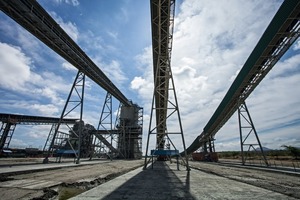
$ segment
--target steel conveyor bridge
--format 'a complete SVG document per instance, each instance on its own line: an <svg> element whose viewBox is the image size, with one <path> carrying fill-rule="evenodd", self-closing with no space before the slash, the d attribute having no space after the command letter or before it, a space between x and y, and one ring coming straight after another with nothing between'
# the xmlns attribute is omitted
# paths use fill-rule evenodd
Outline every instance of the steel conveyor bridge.
<svg viewBox="0 0 300 200"><path fill-rule="evenodd" d="M0 121L4 123L20 124L25 125L37 125L35 124L44 125L50 125L59 122L60 118L52 117L37 116L23 115L14 114L0 113ZM66 119L62 119L61 123L68 124L75 124L78 119L68 119L64 118Z"/></svg>
<svg viewBox="0 0 300 200"><path fill-rule="evenodd" d="M186 150L189 155L201 147L218 132L221 127L225 124L238 108L246 99L262 80L289 48L297 39L300 33L300 1L290 0L285 0L277 12L254 49L247 60L234 81L225 96L212 116L204 128L203 131Z"/></svg>
<svg viewBox="0 0 300 200"><path fill-rule="evenodd" d="M167 127L166 121L168 116L169 84L171 73L170 75L171 68L170 64L171 62L172 40L174 15L175 9L175 0L151 0L150 4L151 6L151 14L152 36L153 63L154 82L155 88L154 94L155 104L156 118L157 140L157 144L159 149L164 149L164 138L166 133Z"/></svg>
<svg viewBox="0 0 300 200"><path fill-rule="evenodd" d="M26 125L51 125L59 123L59 122L65 124L75 124L78 119L76 119L66 118L61 120L60 118L50 117L38 116L22 115L14 114L0 113L0 120L1 124L0 131L0 152L2 152L3 148L8 148L16 126L17 124Z"/></svg>
<svg viewBox="0 0 300 200"><path fill-rule="evenodd" d="M0 0L0 8L3 12L14 20L24 28L31 33L49 47L65 59L80 71L86 75L92 80L104 89L111 94L122 103L127 106L132 105L131 101L128 100L122 93L96 65L85 53L55 21L39 4L36 0L16 0L10 1Z"/></svg>
<svg viewBox="0 0 300 200"><path fill-rule="evenodd" d="M154 88L150 118L148 136L145 157L144 169L146 169L149 162L155 158L158 160L165 160L166 157L171 156L176 156L181 158L187 170L189 170L188 157L186 153L182 156L179 156L179 151L172 141L176 135L181 137L182 143L182 147L185 152L186 149L179 109L172 72L171 67L171 58L173 37L175 10L175 0L150 0L151 14L152 40L153 65L154 83ZM150 151L150 155L148 160L148 152L150 137L150 135L156 135L156 147ZM171 126L167 127L172 119L175 123Z"/></svg>

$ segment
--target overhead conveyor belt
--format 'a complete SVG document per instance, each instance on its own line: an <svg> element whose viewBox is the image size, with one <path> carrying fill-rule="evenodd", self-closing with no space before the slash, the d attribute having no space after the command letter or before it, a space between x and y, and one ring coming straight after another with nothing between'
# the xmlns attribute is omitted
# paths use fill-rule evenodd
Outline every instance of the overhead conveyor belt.
<svg viewBox="0 0 300 200"><path fill-rule="evenodd" d="M46 125L57 123L58 123L60 119L58 118L52 117L34 116L26 115L12 114L0 113L0 121L6 123L18 124L29 125L33 125L37 124ZM61 123L68 124L74 124L80 119L63 119L61 122Z"/></svg>
<svg viewBox="0 0 300 200"><path fill-rule="evenodd" d="M166 123L168 110L169 88L170 74L171 68L170 64L171 60L172 42L174 16L175 12L175 0L150 0L151 12L152 38L153 60L153 67L155 90L154 94L155 102L156 119L157 137L157 144L161 150L164 148L164 138L166 133L167 127Z"/></svg>
<svg viewBox="0 0 300 200"><path fill-rule="evenodd" d="M7 148L8 147L17 124L28 125L52 125L56 124L60 122L64 124L75 124L78 119L70 119L72 118L66 119L67 118L61 120L63 121L60 121L60 118L50 117L34 116L26 115L12 114L0 113L0 120L1 124L0 133L0 151L2 151L3 147Z"/></svg>
<svg viewBox="0 0 300 200"><path fill-rule="evenodd" d="M33 0L0 0L0 9L27 30L53 50L69 62L75 67L86 75L96 83L112 95L121 102L127 106L133 105L98 67L68 35L43 8L39 5L37 1Z"/></svg>
<svg viewBox="0 0 300 200"><path fill-rule="evenodd" d="M215 135L218 131L228 120L238 108L240 104L244 102L245 100L262 80L282 56L297 39L299 37L300 27L300 1L290 0L285 0L277 12L269 25L256 46L245 63L241 70L216 110L204 128L203 132L199 135L187 149L187 153L190 154L200 148L207 140Z"/></svg>

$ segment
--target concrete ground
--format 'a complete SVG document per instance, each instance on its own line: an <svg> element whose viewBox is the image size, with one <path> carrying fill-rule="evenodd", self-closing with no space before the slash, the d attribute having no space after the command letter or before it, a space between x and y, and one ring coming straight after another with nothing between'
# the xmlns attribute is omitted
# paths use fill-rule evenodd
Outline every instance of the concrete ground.
<svg viewBox="0 0 300 200"><path fill-rule="evenodd" d="M22 172L40 171L52 169L56 169L68 167L75 167L79 166L95 164L99 163L110 162L109 160L93 160L95 161L83 160L79 163L81 164L76 164L70 160L70 162L57 163L53 163L43 164L41 159L41 161L40 163L20 164L10 164L12 165L7 164L0 167L0 174L6 174Z"/></svg>
<svg viewBox="0 0 300 200"><path fill-rule="evenodd" d="M175 163L171 164L167 162L156 162L153 169L142 170L142 168L137 169L103 184L72 198L74 200L119 199L168 199L249 199L281 199L296 199L285 195L237 181L212 174L203 172L196 170L187 171L181 165L181 169L179 172Z"/></svg>

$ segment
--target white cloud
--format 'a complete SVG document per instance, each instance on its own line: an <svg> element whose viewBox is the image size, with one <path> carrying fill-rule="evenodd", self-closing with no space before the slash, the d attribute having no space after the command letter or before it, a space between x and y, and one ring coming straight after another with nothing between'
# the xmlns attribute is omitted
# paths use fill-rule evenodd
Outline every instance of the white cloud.
<svg viewBox="0 0 300 200"><path fill-rule="evenodd" d="M42 114L46 115L50 115L57 114L58 109L57 106L62 106L64 102L61 97L59 93L66 93L70 90L71 86L65 82L63 78L51 72L43 72L40 74L34 73L31 69L33 65L33 62L31 58L25 55L21 48L3 43L0 42L0 80L1 78L0 86L11 91L19 92L19 95L25 95L30 96L35 99L45 98L50 99L53 104L47 104L39 103L41 104L34 103L36 104L22 105L26 108L30 108Z"/></svg>
<svg viewBox="0 0 300 200"><path fill-rule="evenodd" d="M29 148L27 147L34 148L38 148L42 150L44 146L47 137L50 131L51 127L51 125L18 125L15 130L14 132L14 136L11 141L10 146L12 148Z"/></svg>
<svg viewBox="0 0 300 200"><path fill-rule="evenodd" d="M293 50L295 50L295 51L300 49L300 39L298 39L293 46Z"/></svg>
<svg viewBox="0 0 300 200"><path fill-rule="evenodd" d="M129 14L127 9L125 8L127 7L121 7L119 12L118 13L115 17L118 21L120 21L124 24L128 23L129 19Z"/></svg>
<svg viewBox="0 0 300 200"><path fill-rule="evenodd" d="M9 88L13 90L17 89L21 89L23 87L24 83L30 79L30 65L32 65L32 60L25 55L22 51L21 48L9 45L5 43L0 43L0 80L1 78L0 84L2 87Z"/></svg>
<svg viewBox="0 0 300 200"><path fill-rule="evenodd" d="M51 116L55 117L59 116L60 113L58 113L59 109L58 109L57 105L53 104L42 104L36 101L17 100L6 100L5 102L1 102L1 107L5 107L5 108L13 111L14 110L18 110L26 113L18 113L20 114L24 114L42 116Z"/></svg>
<svg viewBox="0 0 300 200"><path fill-rule="evenodd" d="M45 66L49 64L53 64L53 60L55 60L59 58L59 56L53 52L50 48L45 48L45 45L41 42L34 36L15 22L7 18L3 18L3 21L1 18L0 23L0 30L2 35L3 33L3 39L12 46L14 47L21 48L22 52L33 61L35 62L33 63L38 63L38 66L32 65L30 65L31 70L38 68L39 68L39 66Z"/></svg>
<svg viewBox="0 0 300 200"><path fill-rule="evenodd" d="M62 67L67 70L70 71L77 71L77 69L72 65L68 62L63 62Z"/></svg>
<svg viewBox="0 0 300 200"><path fill-rule="evenodd" d="M79 6L79 4L80 4L78 0L55 0L55 2L59 4L64 3L69 4L73 6Z"/></svg>
<svg viewBox="0 0 300 200"><path fill-rule="evenodd" d="M79 5L79 1L77 0L66 0L66 3L72 4L74 6L78 6Z"/></svg>
<svg viewBox="0 0 300 200"><path fill-rule="evenodd" d="M57 91L49 87L46 87L42 88L37 88L33 91L32 92L32 93L37 95L42 96L45 98L50 99L53 104L54 102L54 104L62 106L63 101L62 100L57 93Z"/></svg>
<svg viewBox="0 0 300 200"><path fill-rule="evenodd" d="M47 141L46 140L51 128L51 125L40 125L36 126L30 126L29 132L28 130L25 134L26 135L31 138L36 139L42 139L43 141Z"/></svg>
<svg viewBox="0 0 300 200"><path fill-rule="evenodd" d="M119 62L115 60L112 60L111 63L110 63L103 69L105 73L109 78L110 76L110 79L115 81L119 83L121 83L126 80L127 80L127 78L122 70L122 69Z"/></svg>
<svg viewBox="0 0 300 200"><path fill-rule="evenodd" d="M29 145L27 142L21 139L18 139L14 137L13 139L12 137L10 144L10 148L21 148L28 147Z"/></svg>
<svg viewBox="0 0 300 200"><path fill-rule="evenodd" d="M104 41L101 35L97 35L93 32L90 30L86 30L88 31L84 31L80 36L79 40L83 47L83 50L87 52L88 52L89 56L90 55L96 52L97 52L97 55L99 55L99 52L106 52L103 50L107 50L107 48L102 46L104 45Z"/></svg>
<svg viewBox="0 0 300 200"><path fill-rule="evenodd" d="M115 85L120 86L123 82L127 80L127 78L125 74L122 69L124 69L124 67L121 67L119 61L115 60L111 60L110 63L106 63L102 61L100 57L97 57L93 58L94 63L104 72L104 73Z"/></svg>
<svg viewBox="0 0 300 200"><path fill-rule="evenodd" d="M134 78L131 83L131 88L134 89L138 89L144 86L146 82L146 80L141 77L134 77Z"/></svg>
<svg viewBox="0 0 300 200"><path fill-rule="evenodd" d="M130 85L131 89L139 91L138 92L138 94L141 100L142 99L144 101L143 104L144 109L148 109L147 112L151 108L150 105L152 99L148 98L153 96L153 83L149 82L150 81L145 79L142 77L134 77L134 79L132 80Z"/></svg>
<svg viewBox="0 0 300 200"><path fill-rule="evenodd" d="M69 22L71 21L66 22L59 16L54 12L51 12L49 13L61 27L76 43L77 41L79 36L79 32L75 23Z"/></svg>
<svg viewBox="0 0 300 200"><path fill-rule="evenodd" d="M38 111L36 112L41 113L42 116L57 116L58 114L59 109L58 109L56 105L50 104L43 105L39 104L35 104L31 105L28 105L28 109L32 109Z"/></svg>
<svg viewBox="0 0 300 200"><path fill-rule="evenodd" d="M107 33L109 36L115 40L118 38L118 32L111 31L107 31Z"/></svg>

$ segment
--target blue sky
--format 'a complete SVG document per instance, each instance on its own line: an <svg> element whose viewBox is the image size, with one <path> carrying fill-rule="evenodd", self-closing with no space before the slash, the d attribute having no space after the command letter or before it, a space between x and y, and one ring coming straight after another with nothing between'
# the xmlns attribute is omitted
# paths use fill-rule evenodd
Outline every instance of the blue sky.
<svg viewBox="0 0 300 200"><path fill-rule="evenodd" d="M235 0L227 1L185 0L176 2L176 12L172 58L172 67L187 147L199 135L226 93L231 84L279 7L283 1L243 1ZM38 1L97 65L127 97L144 108L144 125L143 144L145 149L153 89L150 7L149 0L102 0L96 1L64 0ZM47 116L59 116L77 71L63 59L4 14L0 12L0 112ZM263 146L279 149L282 144L300 146L300 67L300 44L299 39L272 70L246 101ZM84 118L85 122L97 126L106 92L87 78L87 87L85 91ZM51 126L17 126L11 145L21 147L43 147ZM216 135L216 147L218 151L239 149L237 113L235 113L225 126ZM115 111L119 103L114 98ZM175 143L180 144L180 140L175 139Z"/></svg>

